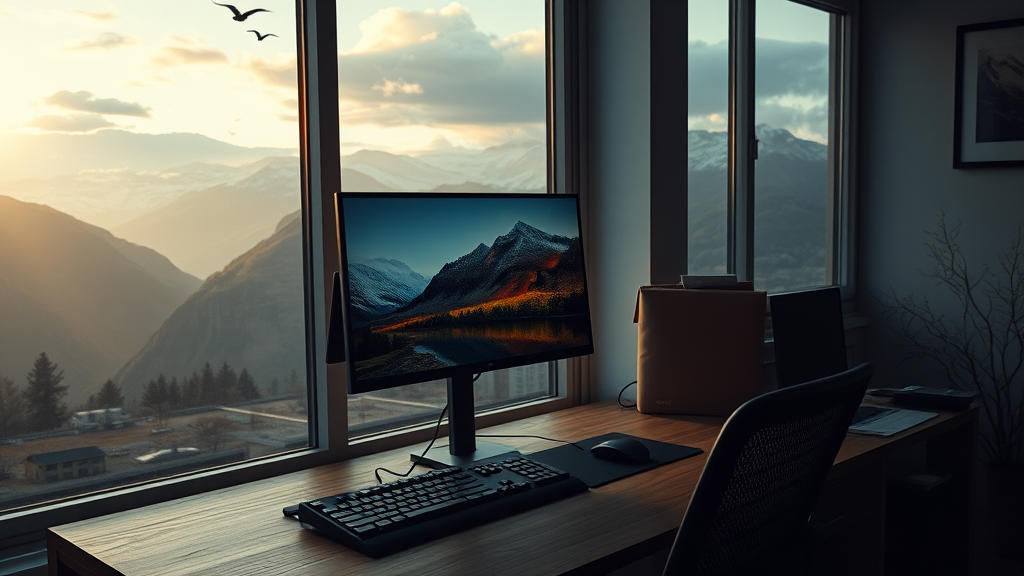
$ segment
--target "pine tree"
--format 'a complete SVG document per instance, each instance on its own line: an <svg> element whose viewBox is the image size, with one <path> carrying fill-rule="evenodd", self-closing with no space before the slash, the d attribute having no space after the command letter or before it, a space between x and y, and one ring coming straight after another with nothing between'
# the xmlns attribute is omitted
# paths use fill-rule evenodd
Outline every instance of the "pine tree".
<svg viewBox="0 0 1024 576"><path fill-rule="evenodd" d="M14 436L24 431L26 427L25 414L26 410L25 399L22 392L12 379L0 376L0 438L6 438Z"/></svg>
<svg viewBox="0 0 1024 576"><path fill-rule="evenodd" d="M169 407L169 400L168 385L162 372L155 381L151 379L145 390L142 399L142 405L152 411L157 417L158 421L162 422L163 416Z"/></svg>
<svg viewBox="0 0 1024 576"><path fill-rule="evenodd" d="M194 371L190 377L184 380L182 391L182 402L185 407L197 407L202 405L203 401L203 392L200 381L200 376Z"/></svg>
<svg viewBox="0 0 1024 576"><path fill-rule="evenodd" d="M202 370L199 381L202 394L203 402L207 404L218 403L218 392L216 389L216 378L208 360L207 360Z"/></svg>
<svg viewBox="0 0 1024 576"><path fill-rule="evenodd" d="M226 404L235 400L238 394L237 390L238 376L232 367L225 360L218 372L216 377L217 401L222 404Z"/></svg>
<svg viewBox="0 0 1024 576"><path fill-rule="evenodd" d="M41 352L34 364L32 371L27 375L28 386L24 392L24 396L27 403L28 425L31 430L42 431L58 428L64 424L69 418L67 407L61 400L67 395L68 386L59 384L63 381L63 370L58 372L56 364L50 361L45 352Z"/></svg>
<svg viewBox="0 0 1024 576"><path fill-rule="evenodd" d="M168 387L168 402L171 409L180 408L183 404L181 387L179 385L176 377L173 377Z"/></svg>
<svg viewBox="0 0 1024 576"><path fill-rule="evenodd" d="M285 380L285 389L288 394L295 395L302 395L305 391L305 386L303 382L299 377L296 370L294 368Z"/></svg>
<svg viewBox="0 0 1024 576"><path fill-rule="evenodd" d="M239 393L244 400L260 399L260 393L253 378L248 372L246 368L243 368L238 378L238 383L237 387Z"/></svg>
<svg viewBox="0 0 1024 576"><path fill-rule="evenodd" d="M95 405L97 409L105 409L123 407L124 403L124 398L121 392L121 387L113 382L110 378L103 385L95 399ZM90 404L94 403L92 397L90 397Z"/></svg>
<svg viewBox="0 0 1024 576"><path fill-rule="evenodd" d="M280 385L278 379L273 377L268 387L268 395L271 397L275 397L279 395L280 391Z"/></svg>

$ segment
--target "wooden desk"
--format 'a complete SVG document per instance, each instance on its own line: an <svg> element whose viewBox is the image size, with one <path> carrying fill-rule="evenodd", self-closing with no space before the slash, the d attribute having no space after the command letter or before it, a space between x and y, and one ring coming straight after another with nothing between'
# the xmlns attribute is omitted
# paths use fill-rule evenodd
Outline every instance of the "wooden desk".
<svg viewBox="0 0 1024 576"><path fill-rule="evenodd" d="M537 434L576 441L612 431L703 448L705 453L544 506L374 561L309 531L281 515L281 507L374 483L372 469L380 464L396 468L407 462L409 449L396 450L54 528L47 531L50 575L80 575L293 574L305 576L345 574L591 574L607 572L670 545L722 423L723 418L642 415L607 402L543 415L488 429L489 434ZM940 441L936 458L965 467L973 466L977 408L964 412L946 414L889 439L848 436L829 479L841 494L852 488L846 479L874 478L871 513L864 517L835 516L834 503L827 511L825 540L839 540L845 529L866 533L873 570L881 573L884 541L884 456L903 446L931 439ZM539 439L494 439L529 453L553 446Z"/></svg>

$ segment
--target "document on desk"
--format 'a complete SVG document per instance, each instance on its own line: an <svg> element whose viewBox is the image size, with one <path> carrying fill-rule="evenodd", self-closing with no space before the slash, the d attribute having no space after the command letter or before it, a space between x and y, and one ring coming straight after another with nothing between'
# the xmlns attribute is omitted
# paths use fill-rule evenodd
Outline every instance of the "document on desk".
<svg viewBox="0 0 1024 576"><path fill-rule="evenodd" d="M937 416L937 413L903 409L894 409L882 415L850 426L849 431L854 433L866 435L886 437L903 431Z"/></svg>

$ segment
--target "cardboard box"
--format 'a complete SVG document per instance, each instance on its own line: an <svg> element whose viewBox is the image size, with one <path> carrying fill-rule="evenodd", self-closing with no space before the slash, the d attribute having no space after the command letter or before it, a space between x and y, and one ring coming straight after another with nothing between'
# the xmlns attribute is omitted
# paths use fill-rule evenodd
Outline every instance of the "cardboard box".
<svg viewBox="0 0 1024 576"><path fill-rule="evenodd" d="M637 380L637 409L644 414L682 414L728 416L742 404L762 392L766 306L766 292L750 290L701 290L685 289L677 285L642 286L638 293L634 319L639 325Z"/></svg>

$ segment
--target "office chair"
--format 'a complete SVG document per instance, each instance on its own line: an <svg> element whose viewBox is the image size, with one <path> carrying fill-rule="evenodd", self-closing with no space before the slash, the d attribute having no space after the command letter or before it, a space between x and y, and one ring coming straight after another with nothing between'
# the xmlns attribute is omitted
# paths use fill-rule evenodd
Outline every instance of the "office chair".
<svg viewBox="0 0 1024 576"><path fill-rule="evenodd" d="M809 538L808 519L875 368L869 362L838 374L764 394L743 404L727 420L712 450L694 492L663 571L666 575L795 574L803 572Z"/></svg>
<svg viewBox="0 0 1024 576"><path fill-rule="evenodd" d="M804 291L776 294L769 297L774 345L776 382L778 389L836 374L848 369L840 292L838 286Z"/></svg>

